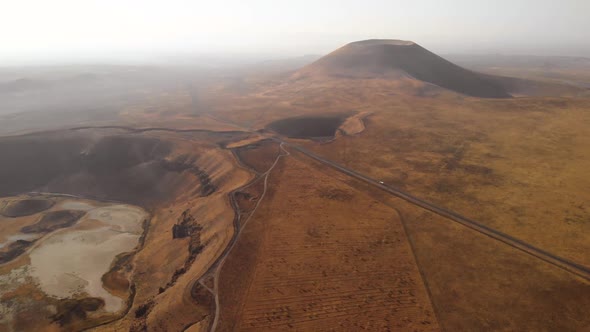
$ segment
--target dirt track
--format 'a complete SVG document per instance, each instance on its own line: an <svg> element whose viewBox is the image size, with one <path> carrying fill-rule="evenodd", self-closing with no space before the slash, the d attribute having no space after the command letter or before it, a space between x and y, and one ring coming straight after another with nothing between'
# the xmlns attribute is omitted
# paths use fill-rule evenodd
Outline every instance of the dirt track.
<svg viewBox="0 0 590 332"><path fill-rule="evenodd" d="M207 275L213 271L214 285L213 290L207 287L203 281L202 283L202 277L199 281L203 286L211 291L215 298L215 315L210 328L211 331L215 331L219 320L220 309L219 296L219 274L228 255L234 247L242 229L246 227L248 222L262 201L266 193L268 186L268 177L277 164L281 157L288 156L290 152L284 150L282 142L280 145L281 152L277 157L272 165L265 173L261 174L264 178L264 186L263 191L248 219L244 221L243 226L240 227L240 223L241 213L235 199L235 193L244 188L240 188L232 192L230 195L231 204L236 212L236 216L234 219L234 235L229 245L223 253L211 267ZM244 187L250 186L249 184Z"/></svg>

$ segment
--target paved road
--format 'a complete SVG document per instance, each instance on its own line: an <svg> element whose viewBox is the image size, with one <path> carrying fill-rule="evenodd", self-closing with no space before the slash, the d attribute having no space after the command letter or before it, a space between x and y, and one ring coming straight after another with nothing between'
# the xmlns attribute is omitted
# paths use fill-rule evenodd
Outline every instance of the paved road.
<svg viewBox="0 0 590 332"><path fill-rule="evenodd" d="M419 198L408 193L381 183L377 180L362 174L338 164L319 156L308 150L300 146L287 142L275 137L274 140L303 154L319 162L329 166L342 173L363 181L380 189L390 194L405 200L415 205L423 208L475 230L481 233L527 253L542 260L585 279L590 281L590 268L581 265L561 257L552 254L523 241L489 227L449 210Z"/></svg>

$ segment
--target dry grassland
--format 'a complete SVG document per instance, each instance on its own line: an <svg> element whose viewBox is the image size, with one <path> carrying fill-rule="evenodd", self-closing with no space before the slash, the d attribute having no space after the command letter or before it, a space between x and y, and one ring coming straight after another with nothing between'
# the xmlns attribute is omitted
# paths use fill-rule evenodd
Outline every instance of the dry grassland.
<svg viewBox="0 0 590 332"><path fill-rule="evenodd" d="M351 111L372 113L365 119L366 128L361 135L343 136L328 144L298 141L324 157L436 203L549 251L590 267L590 207L586 206L590 199L588 195L590 160L587 149L590 144L590 100L581 98L519 98L504 100L475 99L437 90L428 90L428 85L410 86L397 81L373 80L326 79L321 81L304 80L266 88L266 92L248 96L235 97L238 107L220 101L220 113L229 119L253 124L254 128L261 128L278 119L299 116L339 114ZM420 92L429 91L426 97L414 95Z"/></svg>
<svg viewBox="0 0 590 332"><path fill-rule="evenodd" d="M406 99L385 104L368 119L366 132L354 138L345 137L325 145L308 144L310 148L329 159L439 204L534 245L590 267L590 206L588 208L590 180L587 175L590 164L587 148L590 144L590 115L587 111L590 102L585 100L549 99L525 99L508 101L468 100L454 104L438 102L434 100Z"/></svg>
<svg viewBox="0 0 590 332"><path fill-rule="evenodd" d="M267 87L265 92L233 97L219 103L220 116L250 125L257 130L278 119L299 116L342 114L351 111L370 114L365 120L366 129L358 136L341 135L336 140L326 144L294 140L328 159L407 191L577 263L590 267L590 197L588 193L590 161L587 149L590 144L590 100L581 98L518 98L507 100L474 99L439 90L428 85L380 80L305 80ZM447 330L527 330L544 331L589 329L590 320L585 317L588 309L588 283L512 248L437 216L398 201L388 204L400 210L405 220L416 255L430 289L441 327ZM226 321L243 322L245 309L226 309ZM271 222L294 208L286 208L272 215L259 217ZM268 226L257 226L254 217L250 231L254 234L261 232L269 233ZM257 253L241 254L242 261L255 260L265 249L255 249ZM265 240L250 240L250 246L267 248ZM247 276L255 272L242 267L235 273ZM308 197L290 199L292 206ZM243 287L226 284L230 292ZM313 206L307 203L301 210L310 211ZM328 209L322 206L316 209L320 214ZM380 202L390 199L377 194ZM355 181L339 178L352 185ZM247 295L236 293L239 300Z"/></svg>
<svg viewBox="0 0 590 332"><path fill-rule="evenodd" d="M400 213L422 274L430 292L430 297L437 314L439 325L446 331L586 331L590 325L587 314L590 309L590 283L556 267L468 228L434 214L358 181L349 179L325 167L323 171L347 183L356 190L368 193L373 198L396 209Z"/></svg>
<svg viewBox="0 0 590 332"><path fill-rule="evenodd" d="M296 330L331 330L348 331L371 330L401 330L430 331L439 330L437 321L397 211L317 171L316 166L304 157L293 155L283 159L271 174L267 196L241 235L221 271L220 290L221 318L218 331L245 330L257 331Z"/></svg>

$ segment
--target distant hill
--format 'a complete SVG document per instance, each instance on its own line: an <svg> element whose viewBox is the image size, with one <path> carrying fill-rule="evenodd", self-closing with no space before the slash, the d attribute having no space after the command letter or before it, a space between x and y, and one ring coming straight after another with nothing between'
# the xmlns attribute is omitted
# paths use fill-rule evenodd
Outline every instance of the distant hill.
<svg viewBox="0 0 590 332"><path fill-rule="evenodd" d="M311 54L301 56L281 59L276 59L264 61L258 64L255 68L259 67L263 69L269 70L280 71L286 71L299 69L321 58L321 55Z"/></svg>
<svg viewBox="0 0 590 332"><path fill-rule="evenodd" d="M55 80L46 80L23 78L13 80L5 82L0 82L0 93L9 93L28 92L46 89L56 87L62 87L66 88L73 87L79 87L83 85L93 84L99 81L98 75L90 73L85 73Z"/></svg>
<svg viewBox="0 0 590 332"><path fill-rule="evenodd" d="M50 85L45 82L32 80L26 78L22 78L11 81L7 82L0 82L0 93L8 93L26 91L35 90L45 88Z"/></svg>
<svg viewBox="0 0 590 332"><path fill-rule="evenodd" d="M552 70L590 70L590 58L581 57L557 56L514 55L492 54L449 54L444 56L451 61L469 68L513 67Z"/></svg>
<svg viewBox="0 0 590 332"><path fill-rule="evenodd" d="M502 55L498 54L486 55L451 54L444 57L467 68L492 75L501 76L517 77L521 79L503 79L511 93L518 94L524 93L528 95L557 95L561 96L568 95L574 96L582 94L587 94L590 87L590 58L578 57L556 56L510 55Z"/></svg>
<svg viewBox="0 0 590 332"><path fill-rule="evenodd" d="M510 94L501 82L488 75L484 75L458 66L427 50L414 42L397 40L367 40L348 44L298 71L293 78L301 78L319 76L328 76L350 78L387 78L392 79L408 77L433 84L443 88L474 97L495 98L510 98Z"/></svg>

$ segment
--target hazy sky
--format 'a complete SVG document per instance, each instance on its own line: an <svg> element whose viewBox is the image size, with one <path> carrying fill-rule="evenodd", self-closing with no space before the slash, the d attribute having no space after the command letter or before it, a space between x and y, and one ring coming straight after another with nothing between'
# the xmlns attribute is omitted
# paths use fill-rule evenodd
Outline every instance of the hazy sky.
<svg viewBox="0 0 590 332"><path fill-rule="evenodd" d="M183 53L228 53L235 54L300 55L312 53L325 53L349 41L372 38L387 38L412 40L436 52L449 53L453 52L532 53L576 55L590 56L590 0L403 0L303 0L291 1L269 0L168 0L164 1L140 0L0 0L0 65L17 60L27 61L40 59L122 57Z"/></svg>

